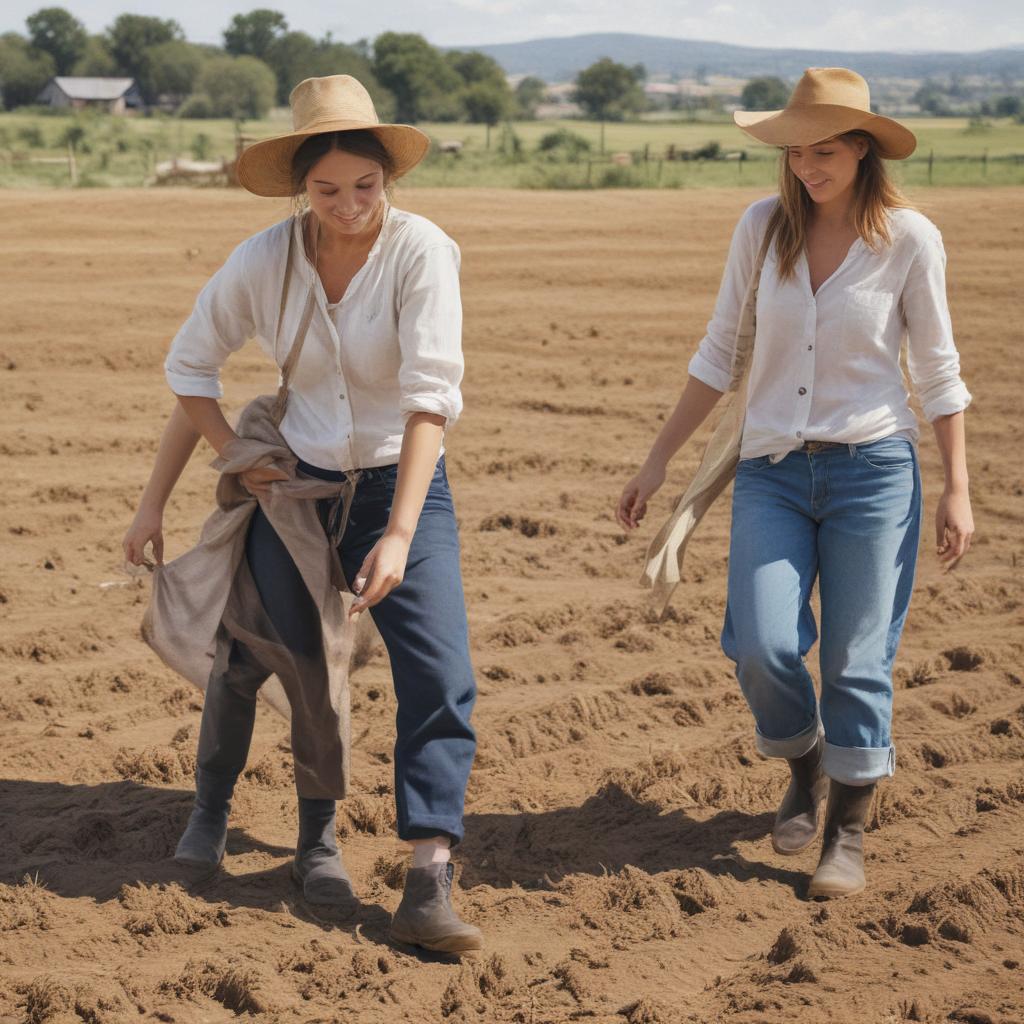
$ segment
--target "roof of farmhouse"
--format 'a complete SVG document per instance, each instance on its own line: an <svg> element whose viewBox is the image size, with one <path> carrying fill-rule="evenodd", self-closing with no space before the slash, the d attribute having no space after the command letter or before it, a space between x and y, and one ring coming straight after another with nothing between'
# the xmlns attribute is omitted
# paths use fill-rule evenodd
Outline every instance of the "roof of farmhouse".
<svg viewBox="0 0 1024 1024"><path fill-rule="evenodd" d="M122 96L134 83L134 79L130 78L86 77L77 77L57 76L54 80L58 87L71 99L88 100L115 100Z"/></svg>

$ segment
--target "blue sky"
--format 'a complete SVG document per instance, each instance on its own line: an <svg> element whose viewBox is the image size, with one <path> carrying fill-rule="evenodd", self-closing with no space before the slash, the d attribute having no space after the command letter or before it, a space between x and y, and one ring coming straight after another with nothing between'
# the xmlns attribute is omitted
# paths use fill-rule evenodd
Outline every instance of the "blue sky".
<svg viewBox="0 0 1024 1024"><path fill-rule="evenodd" d="M832 0L811 4L803 0L503 0L394 0L385 3L353 0L345 4L292 0L287 4L264 0L240 4L205 0L74 0L63 4L93 31L99 31L124 11L176 18L193 41L220 43L222 31L233 15L262 5L287 11L290 27L318 36L330 30L338 40L350 41L389 30L420 32L436 45L462 45L517 41L540 37L618 31L717 41L743 45L851 50L976 50L1024 43L1024 4L1016 0L932 0L926 3L895 0L864 0L856 4ZM0 11L0 31L24 31L25 16L58 0L5 0Z"/></svg>

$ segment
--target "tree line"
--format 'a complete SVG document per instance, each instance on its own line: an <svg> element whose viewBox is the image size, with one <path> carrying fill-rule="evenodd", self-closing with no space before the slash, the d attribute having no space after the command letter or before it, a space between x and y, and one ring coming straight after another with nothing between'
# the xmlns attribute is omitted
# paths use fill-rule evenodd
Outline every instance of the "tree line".
<svg viewBox="0 0 1024 1024"><path fill-rule="evenodd" d="M74 15L62 7L45 7L26 18L26 34L10 32L0 37L0 86L5 109L32 105L52 75L134 78L146 105L174 111L183 116L261 118L275 105L286 105L291 89L305 77L349 73L366 85L382 119L404 122L462 120L493 125L507 119L531 119L546 96L547 83L530 75L511 88L502 67L492 58L476 51L439 50L418 34L390 32L349 44L291 29L283 12L262 8L234 16L222 33L222 46L189 43L176 20L133 14L120 14L104 32L91 35ZM618 121L636 116L650 107L642 87L647 74L642 65L625 66L605 57L577 74L572 98L589 118Z"/></svg>
<svg viewBox="0 0 1024 1024"><path fill-rule="evenodd" d="M417 34L386 32L374 39L348 44L334 40L329 33L319 39L291 28L283 12L262 8L234 16L223 32L222 46L189 43L176 20L122 13L103 33L90 34L75 16L62 7L47 7L26 18L26 34L10 32L0 36L0 85L6 110L33 104L52 75L134 78L147 106L158 106L190 116L263 118L272 106L287 104L289 92L303 78L332 74L352 74L368 88L382 118L408 122L465 120L493 124L510 117L529 118L545 95L546 83L529 77L512 90L498 62L478 52L440 51Z"/></svg>

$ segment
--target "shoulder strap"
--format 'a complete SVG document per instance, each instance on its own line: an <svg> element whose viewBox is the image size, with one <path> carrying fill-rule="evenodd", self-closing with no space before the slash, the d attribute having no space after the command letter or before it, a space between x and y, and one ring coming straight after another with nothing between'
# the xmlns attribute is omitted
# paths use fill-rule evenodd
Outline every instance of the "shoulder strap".
<svg viewBox="0 0 1024 1024"><path fill-rule="evenodd" d="M315 309L315 291L309 287L303 312L289 351L281 370L281 380L271 414L275 427L279 427L287 408L290 379L300 355ZM282 286L277 334L274 345L276 350L283 321L289 286L293 271L292 264L293 259L295 230L293 225L289 231L289 240Z"/></svg>
<svg viewBox="0 0 1024 1024"><path fill-rule="evenodd" d="M731 372L730 390L736 390L749 367L756 331L756 302L763 266L774 237L772 219L775 215L773 210L755 261L751 278L737 325Z"/></svg>

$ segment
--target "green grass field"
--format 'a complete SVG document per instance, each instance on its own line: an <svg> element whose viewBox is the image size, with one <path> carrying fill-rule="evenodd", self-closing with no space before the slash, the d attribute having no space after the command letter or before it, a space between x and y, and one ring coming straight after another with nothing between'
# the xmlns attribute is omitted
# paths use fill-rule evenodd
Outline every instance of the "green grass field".
<svg viewBox="0 0 1024 1024"><path fill-rule="evenodd" d="M772 184L776 175L776 150L751 141L730 122L657 120L601 124L579 121L521 121L511 126L520 145L519 154L513 157L503 128L491 129L489 149L485 125L425 124L419 126L437 142L458 141L464 147L459 155L435 153L408 177L407 186L484 186L516 188L689 187ZM70 128L79 134L76 148L77 184L84 187L139 186L151 179L155 164L175 156L208 159L231 157L235 151L235 126L231 120L188 120L164 116L123 118L90 114L79 116L13 112L0 115L0 187L58 187L70 185L66 139ZM929 154L933 154L932 185L987 185L1024 184L1024 125L1001 119L979 127L961 118L907 120L920 141L914 158L894 166L898 180L909 186L929 184ZM576 162L544 160L536 151L540 138L562 127L588 140L591 152ZM663 159L668 149L693 150L714 142L726 152L745 152L746 160L671 161ZM247 122L241 127L245 138L264 138L289 130L287 110L265 120ZM629 153L632 165L613 164L613 154Z"/></svg>

